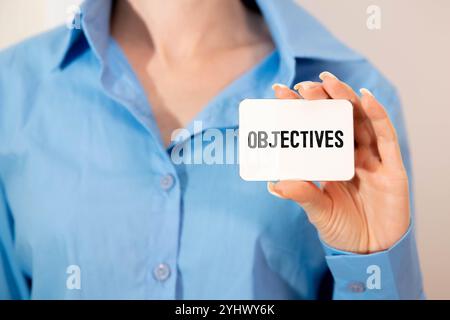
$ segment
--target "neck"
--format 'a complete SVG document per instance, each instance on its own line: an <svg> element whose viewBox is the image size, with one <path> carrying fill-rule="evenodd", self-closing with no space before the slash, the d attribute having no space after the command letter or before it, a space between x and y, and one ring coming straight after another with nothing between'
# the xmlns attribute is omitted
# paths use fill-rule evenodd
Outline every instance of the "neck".
<svg viewBox="0 0 450 320"><path fill-rule="evenodd" d="M239 0L172 0L168 1L154 0L118 0L115 7L111 26L113 35L122 34L125 41L133 45L151 47L154 53L159 55L168 60L192 58L196 57L202 58L220 51L250 45L263 41L270 41L270 37L262 18L246 9Z"/></svg>

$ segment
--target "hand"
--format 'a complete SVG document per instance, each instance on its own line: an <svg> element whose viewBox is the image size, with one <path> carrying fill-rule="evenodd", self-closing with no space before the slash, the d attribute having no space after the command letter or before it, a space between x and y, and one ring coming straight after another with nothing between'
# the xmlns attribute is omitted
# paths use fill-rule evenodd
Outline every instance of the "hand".
<svg viewBox="0 0 450 320"><path fill-rule="evenodd" d="M328 72L320 74L321 82L304 82L297 84L294 88L298 93L282 85L273 85L276 97L282 99L298 99L302 97L309 100L324 99L345 99L351 101L354 107L355 159L355 177L349 181L320 182L320 188L310 181L281 181L277 183L268 183L268 192L285 199L291 199L303 207L311 223L315 225L323 241L334 248L355 253L371 253L388 249L398 241L407 231L410 221L408 178L402 160L400 149L395 130L384 108L367 89L361 89L361 98L347 85Z"/></svg>

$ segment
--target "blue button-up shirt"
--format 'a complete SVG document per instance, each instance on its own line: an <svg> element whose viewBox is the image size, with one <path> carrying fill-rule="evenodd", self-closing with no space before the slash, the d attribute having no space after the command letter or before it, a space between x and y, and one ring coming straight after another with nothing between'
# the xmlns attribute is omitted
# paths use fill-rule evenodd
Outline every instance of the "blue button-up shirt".
<svg viewBox="0 0 450 320"><path fill-rule="evenodd" d="M90 298L163 299L219 298L230 299L316 299L320 298L357 299L418 298L422 296L421 278L412 226L402 239L390 249L375 254L361 255L338 251L324 244L300 207L293 202L276 198L267 192L265 183L242 181L235 162L191 164L175 164L170 154L180 144L190 143L205 130L213 128L223 132L238 127L237 104L244 98L273 98L271 84L275 82L291 84L304 80L316 80L320 71L331 71L356 89L367 86L384 103L398 132L405 163L410 173L410 160L399 101L394 88L370 63L335 39L316 21L291 0L257 1L275 42L276 50L227 87L206 106L187 127L189 135L165 148L146 95L121 50L108 31L111 1L97 0L83 3L81 29L61 27L28 40L0 53L0 298L73 299ZM226 143L224 152L234 153L237 144ZM204 149L212 142L202 138L201 143Z"/></svg>

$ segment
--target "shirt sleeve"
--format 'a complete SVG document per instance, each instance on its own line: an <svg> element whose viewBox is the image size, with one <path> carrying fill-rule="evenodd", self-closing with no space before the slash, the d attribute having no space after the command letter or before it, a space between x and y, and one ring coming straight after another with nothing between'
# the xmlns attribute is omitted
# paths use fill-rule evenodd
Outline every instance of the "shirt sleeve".
<svg viewBox="0 0 450 320"><path fill-rule="evenodd" d="M424 298L421 275L413 228L412 224L405 235L393 246L385 251L366 255L349 253L332 248L322 241L325 250L326 260L334 279L333 299L420 299Z"/></svg>
<svg viewBox="0 0 450 320"><path fill-rule="evenodd" d="M17 265L17 261L15 258L13 241L13 225L11 216L7 204L2 185L0 179L0 300L17 299L26 299L28 291L25 278Z"/></svg>

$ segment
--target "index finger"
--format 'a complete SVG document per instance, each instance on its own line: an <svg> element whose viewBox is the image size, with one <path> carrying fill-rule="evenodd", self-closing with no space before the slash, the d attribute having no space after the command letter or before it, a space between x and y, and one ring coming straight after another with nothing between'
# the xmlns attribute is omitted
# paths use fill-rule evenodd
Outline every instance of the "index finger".
<svg viewBox="0 0 450 320"><path fill-rule="evenodd" d="M273 85L272 88L275 92L275 96L279 99L301 99L300 95L295 92L296 91L291 90L288 86L281 84L276 83L276 84Z"/></svg>

